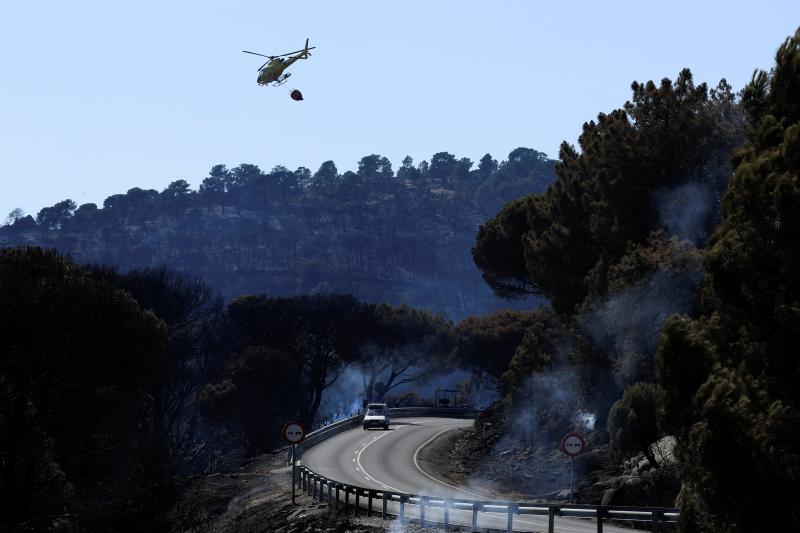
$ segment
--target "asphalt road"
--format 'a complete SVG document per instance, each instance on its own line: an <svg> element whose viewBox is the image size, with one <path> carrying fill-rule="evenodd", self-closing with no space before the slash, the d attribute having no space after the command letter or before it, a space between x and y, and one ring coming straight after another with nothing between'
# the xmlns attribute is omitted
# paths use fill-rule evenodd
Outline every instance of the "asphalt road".
<svg viewBox="0 0 800 533"><path fill-rule="evenodd" d="M488 495L452 485L422 470L417 459L418 451L437 436L451 428L472 426L472 420L434 418L404 418L393 421L388 431L378 430L364 431L361 427L343 432L307 450L302 457L302 464L321 475L342 483L380 490L386 490L426 496L478 500L492 500ZM597 533L596 521L571 518L555 518L555 531L566 533ZM518 515L513 518L513 531L547 531L547 516ZM494 513L480 512L478 527L504 529L508 526L506 512ZM471 525L472 511L451 509L449 515L451 524ZM442 509L425 507L425 520L443 522ZM604 524L603 531L610 533L631 533L631 529ZM419 506L407 504L405 509L406 517L419 518ZM400 504L388 502L388 512L398 514ZM378 500L373 509L379 510L381 504ZM366 498L362 498L362 507L366 507Z"/></svg>

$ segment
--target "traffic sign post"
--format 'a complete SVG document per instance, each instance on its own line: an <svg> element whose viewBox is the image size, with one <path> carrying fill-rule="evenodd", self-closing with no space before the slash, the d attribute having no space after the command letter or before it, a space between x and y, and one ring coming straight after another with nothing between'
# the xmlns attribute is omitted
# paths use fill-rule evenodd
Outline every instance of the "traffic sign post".
<svg viewBox="0 0 800 533"><path fill-rule="evenodd" d="M296 445L303 442L305 435L305 429L301 421L292 421L285 424L282 429L282 434L284 438L292 447L292 496L291 498L292 504L295 504L296 478Z"/></svg>
<svg viewBox="0 0 800 533"><path fill-rule="evenodd" d="M571 432L566 434L562 439L561 444L561 451L570 457L570 503L573 503L573 465L574 457L580 454L585 449L586 445L584 438L579 434Z"/></svg>

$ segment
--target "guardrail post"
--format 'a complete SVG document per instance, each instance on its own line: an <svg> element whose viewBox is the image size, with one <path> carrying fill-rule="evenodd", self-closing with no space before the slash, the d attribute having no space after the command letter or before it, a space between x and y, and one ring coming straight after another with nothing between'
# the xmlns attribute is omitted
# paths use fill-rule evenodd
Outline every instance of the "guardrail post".
<svg viewBox="0 0 800 533"><path fill-rule="evenodd" d="M603 533L603 519L607 514L607 509L603 506L598 506L596 510L597 522L597 533Z"/></svg>
<svg viewBox="0 0 800 533"><path fill-rule="evenodd" d="M373 492L372 490L368 490L367 494L368 498L367 513L367 517L371 517L372 515L373 496Z"/></svg>
<svg viewBox="0 0 800 533"><path fill-rule="evenodd" d="M419 500L419 513L420 527L424 528L425 526L425 504L427 500L428 499L424 497L420 497Z"/></svg>
<svg viewBox="0 0 800 533"><path fill-rule="evenodd" d="M443 501L444 505L443 514L444 530L448 532L449 526L449 507L450 503L448 499Z"/></svg>
<svg viewBox="0 0 800 533"><path fill-rule="evenodd" d="M315 500L316 492L316 475L312 474L310 477L309 488L309 493L313 501L314 498Z"/></svg>
<svg viewBox="0 0 800 533"><path fill-rule="evenodd" d="M480 509L481 505L480 504L476 502L477 503L473 503L472 522L472 531L477 533L478 529L477 523L478 521L478 513Z"/></svg>
<svg viewBox="0 0 800 533"><path fill-rule="evenodd" d="M513 516L516 509L516 505L509 503L507 506L507 533L513 533Z"/></svg>
<svg viewBox="0 0 800 533"><path fill-rule="evenodd" d="M653 511L652 514L652 532L654 533L658 533L659 527L659 521L661 513L660 511Z"/></svg>
<svg viewBox="0 0 800 533"><path fill-rule="evenodd" d="M343 488L344 492L344 496L345 502L344 500L345 507L345 511L349 504L349 499L350 487L345 485Z"/></svg>
<svg viewBox="0 0 800 533"><path fill-rule="evenodd" d="M360 504L360 490L356 487L354 488L355 496L355 503L354 516L357 517L359 516Z"/></svg>
<svg viewBox="0 0 800 533"><path fill-rule="evenodd" d="M387 519L387 493L384 491L382 494L382 519Z"/></svg>
<svg viewBox="0 0 800 533"><path fill-rule="evenodd" d="M560 508L553 506L549 506L548 511L548 533L554 533L554 520L555 516L560 510Z"/></svg>
<svg viewBox="0 0 800 533"><path fill-rule="evenodd" d="M321 504L324 500L324 487L327 486L328 480L324 478L320 478L319 497L319 501Z"/></svg>
<svg viewBox="0 0 800 533"><path fill-rule="evenodd" d="M407 496L401 494L400 501L399 519L402 525L405 521L405 503L407 499Z"/></svg>

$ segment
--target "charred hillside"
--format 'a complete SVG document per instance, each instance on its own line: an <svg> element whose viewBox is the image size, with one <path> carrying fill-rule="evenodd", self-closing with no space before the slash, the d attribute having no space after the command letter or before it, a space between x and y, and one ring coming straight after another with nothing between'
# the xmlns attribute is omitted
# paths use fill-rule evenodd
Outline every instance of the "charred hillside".
<svg viewBox="0 0 800 533"><path fill-rule="evenodd" d="M108 197L101 207L91 203L78 206L70 199L40 210L35 218L15 210L0 231L0 246L34 245L55 248L80 262L114 264L125 270L164 265L202 278L227 299L254 293L287 296L319 292L349 293L367 301L410 304L456 319L509 306L485 286L470 254L478 226L514 197L544 191L554 178L554 161L533 149L517 148L500 164L487 153L474 170L472 161L441 152L415 166L408 156L396 172L387 158L372 154L359 160L357 171L340 174L332 160L322 164L315 173L302 166L293 172L279 165L267 173L248 163L230 169L216 164L195 192L184 179L173 182L161 192L137 188Z"/></svg>

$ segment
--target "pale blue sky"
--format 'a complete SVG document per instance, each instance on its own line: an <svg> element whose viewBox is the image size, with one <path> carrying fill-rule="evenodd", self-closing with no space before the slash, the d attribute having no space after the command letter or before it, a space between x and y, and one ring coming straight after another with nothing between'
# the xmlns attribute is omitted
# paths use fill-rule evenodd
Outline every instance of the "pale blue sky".
<svg viewBox="0 0 800 533"><path fill-rule="evenodd" d="M633 80L673 78L684 65L692 69L696 80L714 82L725 76L738 91L756 68L770 68L777 47L800 23L799 1L635 2L433 1L338 1L272 2L138 1L134 2L1 0L0 11L0 224L11 209L21 207L30 214L65 198L100 204L106 196L136 187L162 189L172 180L185 179L196 188L213 164L255 163L266 171L276 165L317 167L331 158L341 171L355 168L360 157L375 152L389 157L396 169L406 153L418 162L441 150L477 160L487 151L500 160L518 146L533 147L555 158L561 140L575 142L584 122L625 103ZM309 60L296 63L288 84L278 88L256 86L258 58L240 53L243 49L277 54L300 48L307 36L317 48ZM292 88L302 89L306 101L294 102L288 97Z"/></svg>

